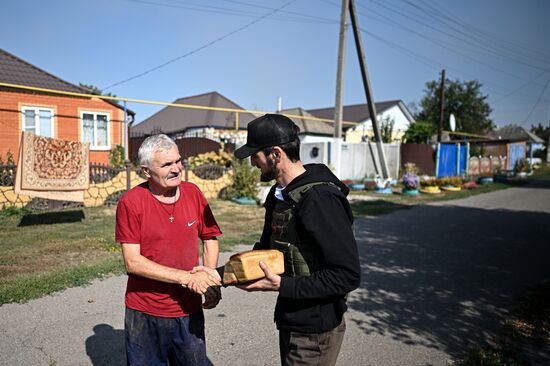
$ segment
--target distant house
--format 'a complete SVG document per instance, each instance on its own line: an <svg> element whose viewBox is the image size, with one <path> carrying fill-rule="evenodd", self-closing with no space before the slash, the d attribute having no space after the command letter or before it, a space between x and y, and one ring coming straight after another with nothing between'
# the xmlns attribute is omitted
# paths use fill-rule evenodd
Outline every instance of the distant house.
<svg viewBox="0 0 550 366"><path fill-rule="evenodd" d="M306 118L290 117L300 129L299 137L302 143L310 142L327 141L331 141L334 133L334 128L332 123L307 119L308 118L316 118L313 115L301 108L293 108L280 111L279 113L291 116L300 116Z"/></svg>
<svg viewBox="0 0 550 366"><path fill-rule="evenodd" d="M178 99L172 104L178 104L208 107L213 109L205 109L185 108L170 106L165 107L150 117L130 128L131 136L138 137L162 132L176 139L186 137L203 137L220 142L244 143L246 139L246 125L257 117L253 114L247 112L237 113L215 109L235 109L242 110L243 108L216 91Z"/></svg>
<svg viewBox="0 0 550 366"><path fill-rule="evenodd" d="M115 145L124 145L124 108L116 103L95 97L87 90L63 80L5 51L0 48L0 83L49 89L90 95L89 97L81 96L71 96L47 92L0 86L0 156L6 161L7 154L12 153L17 162L20 140L22 131L29 132L44 136L68 140L90 143L90 162L108 163L109 152ZM135 113L127 109L129 123L133 120Z"/></svg>
<svg viewBox="0 0 550 366"><path fill-rule="evenodd" d="M503 140L508 140L514 142L520 141L524 141L530 144L543 144L544 140L534 134L523 127L515 125L507 125L496 130L489 132L489 136L494 139Z"/></svg>
<svg viewBox="0 0 550 366"><path fill-rule="evenodd" d="M370 115L367 104L359 104L357 105L349 105L343 107L343 121L356 122L357 124L353 126L343 124L343 133L347 142L360 142L367 137L371 139L374 135ZM375 103L376 112L379 125L384 121L393 121L393 139L400 139L411 123L415 122L414 118L412 114L401 100L388 101ZM313 115L320 118L334 119L335 107L312 109L306 110Z"/></svg>

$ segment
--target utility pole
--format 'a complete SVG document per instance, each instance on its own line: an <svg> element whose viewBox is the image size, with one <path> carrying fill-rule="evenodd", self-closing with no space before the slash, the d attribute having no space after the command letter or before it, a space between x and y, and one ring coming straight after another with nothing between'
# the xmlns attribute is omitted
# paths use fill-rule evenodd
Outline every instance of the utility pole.
<svg viewBox="0 0 550 366"><path fill-rule="evenodd" d="M440 143L442 138L442 134L444 118L444 101L445 91L444 93L445 85L445 69L442 70L441 81L441 93L440 114L440 118L438 128L438 135L437 142Z"/></svg>
<svg viewBox="0 0 550 366"><path fill-rule="evenodd" d="M548 135L547 148L546 146L547 150L546 161L548 163L550 163L550 119L549 120ZM549 108L550 110L550 107Z"/></svg>
<svg viewBox="0 0 550 366"><path fill-rule="evenodd" d="M343 83L344 67L346 43L346 36L348 24L347 23L347 16L349 0L342 0L342 5L340 25L338 58L336 88L336 93L334 122L334 138L341 138L342 136L343 104Z"/></svg>
<svg viewBox="0 0 550 366"><path fill-rule="evenodd" d="M361 72L366 95L368 108L373 127L379 158L380 164L382 168L382 175L384 179L390 177L387 165L380 131L378 123L374 100L370 84L364 50L361 38L358 21L355 8L354 0L349 0L349 8L352 25Z"/></svg>

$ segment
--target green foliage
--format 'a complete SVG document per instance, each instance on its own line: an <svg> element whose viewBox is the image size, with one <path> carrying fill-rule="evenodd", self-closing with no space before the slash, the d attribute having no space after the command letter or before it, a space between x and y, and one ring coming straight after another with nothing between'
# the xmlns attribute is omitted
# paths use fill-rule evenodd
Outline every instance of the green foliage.
<svg viewBox="0 0 550 366"><path fill-rule="evenodd" d="M1 155L0 156L0 165L5 165L3 164L11 165L15 164L15 160L12 152L8 150L8 151L6 154L6 160L5 164L4 161Z"/></svg>
<svg viewBox="0 0 550 366"><path fill-rule="evenodd" d="M22 216L30 213L33 211L29 208L25 207L5 206L7 207L3 207L0 211L0 217L18 216Z"/></svg>
<svg viewBox="0 0 550 366"><path fill-rule="evenodd" d="M549 137L550 127L548 126L544 126L540 123L537 125L532 125L530 131L545 141L545 143L547 142Z"/></svg>
<svg viewBox="0 0 550 366"><path fill-rule="evenodd" d="M257 169L251 166L248 159L235 159L233 161L233 184L227 188L226 196L229 199L240 197L256 198L258 193L258 184L261 172Z"/></svg>
<svg viewBox="0 0 550 366"><path fill-rule="evenodd" d="M393 133L395 122L393 118L389 116L386 117L381 119L380 118L379 124L380 122L380 136L383 143L391 143L393 140ZM376 138L373 138L373 141L376 141Z"/></svg>
<svg viewBox="0 0 550 366"><path fill-rule="evenodd" d="M521 172L525 173L530 172L531 168L529 162L526 160L528 159L523 159L516 161L516 162L514 166L514 172L517 173Z"/></svg>
<svg viewBox="0 0 550 366"><path fill-rule="evenodd" d="M456 118L456 131L478 134L483 134L495 128L494 123L489 117L492 110L490 106L487 102L487 96L481 93L482 84L476 80L466 81L462 82L458 80L453 81L446 79L445 84L444 109L444 122L443 129L448 131L449 127L448 123L451 112ZM425 94L420 103L421 112L415 118L426 121L436 127L439 126L441 97L440 84L439 79L426 83Z"/></svg>
<svg viewBox="0 0 550 366"><path fill-rule="evenodd" d="M418 143L416 144L429 143L430 138L437 132L436 127L432 124L424 122L419 121L411 123L409 127L406 131L403 138L405 143Z"/></svg>
<svg viewBox="0 0 550 366"><path fill-rule="evenodd" d="M472 351L471 351L467 358L455 364L458 366L517 366L524 364L515 358L514 354L509 350L497 347L479 347Z"/></svg>
<svg viewBox="0 0 550 366"><path fill-rule="evenodd" d="M189 157L188 162L191 169L204 165L216 165L223 166L227 167L231 165L232 160L232 156L221 148L216 152L212 151L195 156Z"/></svg>
<svg viewBox="0 0 550 366"><path fill-rule="evenodd" d="M475 156L475 157L480 156L485 156L485 149L483 145L473 144L471 144L470 147L470 157Z"/></svg>
<svg viewBox="0 0 550 366"><path fill-rule="evenodd" d="M120 168L124 167L125 156L124 155L124 148L120 145L116 145L110 150L109 155L109 161L111 166Z"/></svg>
<svg viewBox="0 0 550 366"><path fill-rule="evenodd" d="M420 181L421 186L424 187L438 187L439 183L439 182L437 179L433 178L427 178L429 179L424 179Z"/></svg>
<svg viewBox="0 0 550 366"><path fill-rule="evenodd" d="M116 97L116 95L110 92L108 93L103 93L103 92L100 88L96 86L91 84L87 84L79 82L79 86L87 90L91 93L97 95L103 95L107 96Z"/></svg>

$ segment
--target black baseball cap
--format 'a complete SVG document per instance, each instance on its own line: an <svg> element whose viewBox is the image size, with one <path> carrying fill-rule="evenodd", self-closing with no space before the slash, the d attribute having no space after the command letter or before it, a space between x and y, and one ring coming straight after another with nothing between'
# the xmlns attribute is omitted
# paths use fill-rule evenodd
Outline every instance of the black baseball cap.
<svg viewBox="0 0 550 366"><path fill-rule="evenodd" d="M250 122L247 127L248 134L247 137L247 143L236 150L234 153L237 158L243 159L250 156L260 150L268 147L281 145L298 139L298 135L299 129L289 117L277 114L267 114Z"/></svg>

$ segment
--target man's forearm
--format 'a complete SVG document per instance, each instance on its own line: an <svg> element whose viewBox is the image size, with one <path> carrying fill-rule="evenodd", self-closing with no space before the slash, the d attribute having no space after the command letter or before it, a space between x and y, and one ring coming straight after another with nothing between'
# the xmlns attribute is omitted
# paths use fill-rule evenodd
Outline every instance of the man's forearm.
<svg viewBox="0 0 550 366"><path fill-rule="evenodd" d="M218 264L219 248L219 243L217 239L208 239L203 241L203 266L211 268L216 268Z"/></svg>

